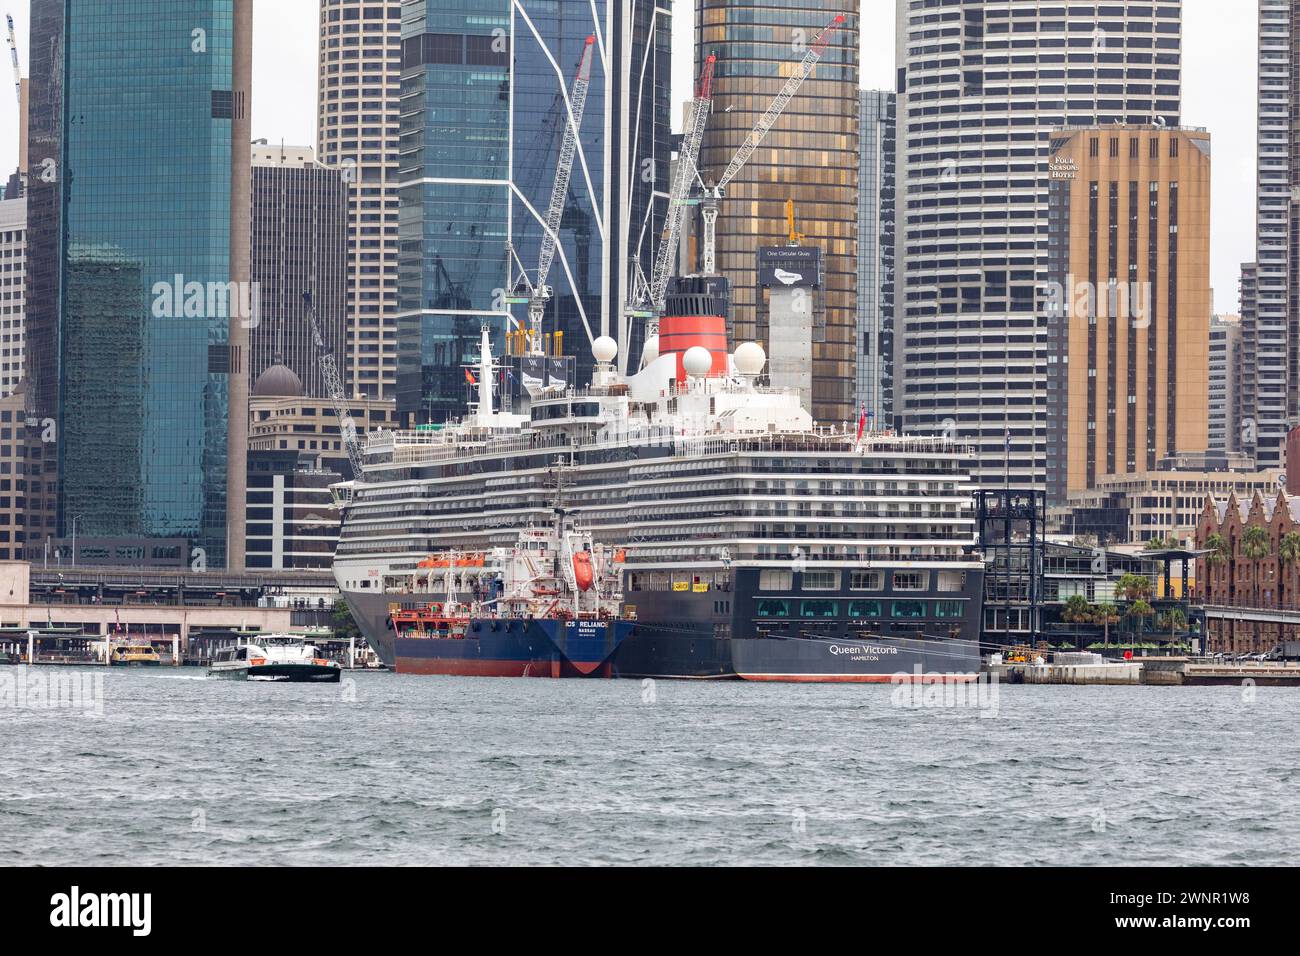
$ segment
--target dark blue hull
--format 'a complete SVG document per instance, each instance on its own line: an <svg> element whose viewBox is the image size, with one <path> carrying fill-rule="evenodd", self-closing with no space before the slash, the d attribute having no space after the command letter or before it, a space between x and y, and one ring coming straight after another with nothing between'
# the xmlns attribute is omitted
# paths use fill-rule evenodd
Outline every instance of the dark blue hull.
<svg viewBox="0 0 1300 956"><path fill-rule="evenodd" d="M409 674L517 677L566 677L611 676L610 660L630 630L630 625L619 621L598 622L551 620L504 620L484 619L471 621L463 638L441 638L398 636L393 642L396 671Z"/></svg>

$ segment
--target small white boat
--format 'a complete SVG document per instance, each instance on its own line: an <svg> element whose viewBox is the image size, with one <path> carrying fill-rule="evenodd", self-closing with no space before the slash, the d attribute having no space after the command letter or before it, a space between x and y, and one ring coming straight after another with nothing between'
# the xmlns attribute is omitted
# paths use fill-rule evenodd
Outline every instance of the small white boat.
<svg viewBox="0 0 1300 956"><path fill-rule="evenodd" d="M208 671L208 676L240 680L294 682L340 682L341 668L338 662L321 657L316 647L300 637L289 635L264 635L218 651Z"/></svg>

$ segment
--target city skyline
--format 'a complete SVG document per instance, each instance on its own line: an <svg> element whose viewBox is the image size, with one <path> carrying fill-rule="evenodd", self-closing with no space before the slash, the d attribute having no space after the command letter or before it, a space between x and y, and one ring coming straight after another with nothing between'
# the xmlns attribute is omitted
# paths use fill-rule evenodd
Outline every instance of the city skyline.
<svg viewBox="0 0 1300 956"><path fill-rule="evenodd" d="M1183 113L1186 124L1205 127L1215 136L1211 266L1215 313L1237 313L1237 280L1241 263L1253 261L1255 246L1255 109L1241 109L1242 102L1253 104L1256 96L1257 19L1253 3L1247 17L1237 4L1226 10L1217 0L1184 0L1184 66ZM254 89L274 88L275 97L253 97L252 134L271 142L319 148L316 133L316 107L319 0L261 0L254 7ZM862 0L859 6L861 18L860 88L894 90L894 5L892 0ZM674 0L672 121L676 130L693 81L693 4L688 0ZM8 173L17 165L18 120L14 97L0 97L0 167ZM28 74L29 52L27 48L30 0L11 0L6 10L14 16L23 73ZM1244 65L1242 69L1223 70L1225 59Z"/></svg>

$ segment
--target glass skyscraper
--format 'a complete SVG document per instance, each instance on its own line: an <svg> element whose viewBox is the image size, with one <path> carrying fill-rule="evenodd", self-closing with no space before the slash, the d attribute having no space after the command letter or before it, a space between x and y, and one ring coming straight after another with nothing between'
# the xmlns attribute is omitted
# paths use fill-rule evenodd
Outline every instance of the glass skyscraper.
<svg viewBox="0 0 1300 956"><path fill-rule="evenodd" d="M54 351L38 356L33 371L44 399L52 377L57 383L60 538L77 537L79 562L142 563L159 547L196 568L238 566L242 560L245 371L248 265L248 69L251 62L251 0L159 0L38 2L34 5L32 48L53 59L32 112L48 112L31 130L47 188L55 201L35 203L37 216L62 213L62 222L38 224L44 254L56 263L57 310L45 303L33 338Z"/></svg>
<svg viewBox="0 0 1300 956"><path fill-rule="evenodd" d="M559 229L560 241L548 281L555 291L547 306L543 331L564 333L565 351L578 357L578 381L590 376L590 340L605 333L617 338L625 356L637 331L621 315L637 260L648 275L665 208L669 151L669 14L648 0L522 2L453 0L405 5L403 23L399 249L398 412L423 421L441 421L462 413L469 395L462 365L476 361L480 328L485 321L493 329L498 355L509 317L526 325L526 307L506 301L522 266L535 279L542 229L568 114L566 100L588 36L595 36L591 80L571 180Z"/></svg>

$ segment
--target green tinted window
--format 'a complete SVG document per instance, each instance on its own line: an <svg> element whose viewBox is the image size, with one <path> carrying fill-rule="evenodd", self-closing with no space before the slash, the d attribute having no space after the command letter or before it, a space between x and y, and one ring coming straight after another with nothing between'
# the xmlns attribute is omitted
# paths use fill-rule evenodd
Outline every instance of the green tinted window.
<svg viewBox="0 0 1300 956"><path fill-rule="evenodd" d="M892 607L892 617L897 618L921 618L926 616L926 603L918 601L894 601Z"/></svg>
<svg viewBox="0 0 1300 956"><path fill-rule="evenodd" d="M831 601L801 601L800 617L805 619L812 618L835 618L838 614L838 603Z"/></svg>

